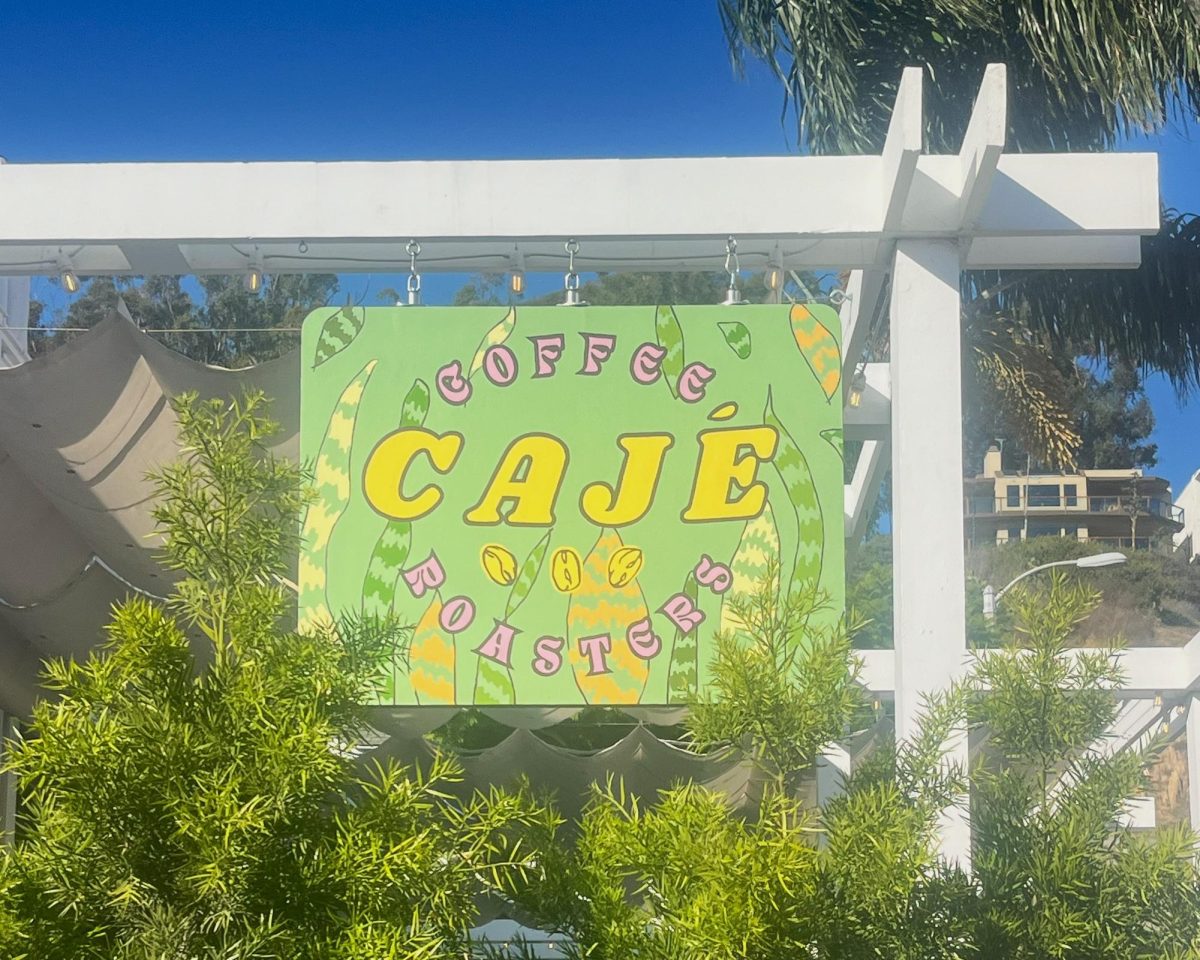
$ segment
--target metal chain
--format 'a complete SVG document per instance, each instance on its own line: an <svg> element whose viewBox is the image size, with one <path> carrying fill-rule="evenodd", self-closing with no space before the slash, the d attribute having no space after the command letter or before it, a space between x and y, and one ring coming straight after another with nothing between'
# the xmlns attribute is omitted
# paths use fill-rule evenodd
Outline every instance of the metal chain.
<svg viewBox="0 0 1200 960"><path fill-rule="evenodd" d="M565 297L562 306L579 306L584 304L580 297L580 278L575 266L575 258L580 249L578 240L571 238L565 242L564 248L568 256L568 270L564 276L564 289Z"/></svg>
<svg viewBox="0 0 1200 960"><path fill-rule="evenodd" d="M410 259L410 274L407 282L408 306L421 305L421 277L417 270L417 258L421 251L421 245L416 239L410 239L405 247Z"/></svg>
<svg viewBox="0 0 1200 960"><path fill-rule="evenodd" d="M728 275L728 287L725 299L721 305L734 305L744 303L742 299L738 284L738 276L740 269L740 263L737 252L737 240L732 236L728 236L726 244L725 270Z"/></svg>

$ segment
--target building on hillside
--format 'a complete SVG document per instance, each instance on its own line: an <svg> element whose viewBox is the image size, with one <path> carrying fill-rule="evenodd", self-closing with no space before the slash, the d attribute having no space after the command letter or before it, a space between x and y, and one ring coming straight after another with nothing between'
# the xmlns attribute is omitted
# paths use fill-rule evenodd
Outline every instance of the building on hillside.
<svg viewBox="0 0 1200 960"><path fill-rule="evenodd" d="M30 281L29 277L0 277L0 369L19 365L29 359L28 340Z"/></svg>
<svg viewBox="0 0 1200 960"><path fill-rule="evenodd" d="M1000 449L994 444L985 455L982 473L965 481L965 530L969 546L995 544L1041 536L1065 537L1102 544L1113 549L1152 549L1170 551L1173 537L1184 528L1184 509L1173 504L1169 483L1164 479L1145 475L1140 469L1111 469L1083 470L1076 473L1037 473L1002 470Z"/></svg>
<svg viewBox="0 0 1200 960"><path fill-rule="evenodd" d="M1175 500L1175 506L1182 511L1183 526L1174 536L1174 543L1177 550L1183 551L1189 560L1194 561L1200 554L1200 471L1196 471Z"/></svg>

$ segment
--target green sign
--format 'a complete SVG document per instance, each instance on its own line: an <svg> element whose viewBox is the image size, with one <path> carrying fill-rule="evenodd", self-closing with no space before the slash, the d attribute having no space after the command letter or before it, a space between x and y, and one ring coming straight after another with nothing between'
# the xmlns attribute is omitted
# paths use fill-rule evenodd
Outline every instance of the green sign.
<svg viewBox="0 0 1200 960"><path fill-rule="evenodd" d="M827 305L755 306L372 308L322 309L307 317L303 330L301 452L315 473L318 498L304 518L299 578L301 626L349 614L396 615L416 629L387 671L380 700L398 704L658 704L683 702L707 681L715 632L740 628L729 598L761 585L772 570L782 593L816 581L834 601L820 617L839 617L844 595L842 425L837 313Z"/></svg>

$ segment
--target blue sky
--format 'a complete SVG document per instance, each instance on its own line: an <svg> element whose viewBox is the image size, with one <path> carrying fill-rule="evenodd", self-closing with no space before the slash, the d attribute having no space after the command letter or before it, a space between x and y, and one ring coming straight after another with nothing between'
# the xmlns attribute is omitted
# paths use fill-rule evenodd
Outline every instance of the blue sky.
<svg viewBox="0 0 1200 960"><path fill-rule="evenodd" d="M52 6L10 2L4 10L0 86L0 153L12 162L109 160L372 159L774 154L794 151L791 130L780 124L781 90L764 69L752 65L744 79L734 78L713 0L570 2L317 2L264 0L253 4L208 0L199 4L129 1L118 4L62 0ZM1155 378L1148 387L1159 423L1160 469L1177 489L1200 464L1200 398L1181 408L1170 386ZM1200 212L1200 134L1175 129L1129 146L1161 153L1163 198L1174 206ZM445 302L462 278L426 278L426 301ZM363 278L347 278L347 286L362 287Z"/></svg>

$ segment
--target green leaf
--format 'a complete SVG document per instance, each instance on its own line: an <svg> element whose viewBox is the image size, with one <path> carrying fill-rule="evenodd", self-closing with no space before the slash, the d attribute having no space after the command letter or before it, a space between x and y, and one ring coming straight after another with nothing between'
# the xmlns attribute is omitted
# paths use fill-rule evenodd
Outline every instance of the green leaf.
<svg viewBox="0 0 1200 960"><path fill-rule="evenodd" d="M318 339L314 357L313 368L318 367L348 347L358 335L364 325L366 314L365 308L361 317L355 314L353 307L347 305L326 319L322 325Z"/></svg>
<svg viewBox="0 0 1200 960"><path fill-rule="evenodd" d="M726 321L717 323L725 340L735 355L744 360L750 357L752 348L751 335L745 324L739 321Z"/></svg>
<svg viewBox="0 0 1200 960"><path fill-rule="evenodd" d="M667 385L673 396L678 397L678 380L685 365L684 336L673 307L660 304L656 309L655 318L657 343L667 351L660 366Z"/></svg>

